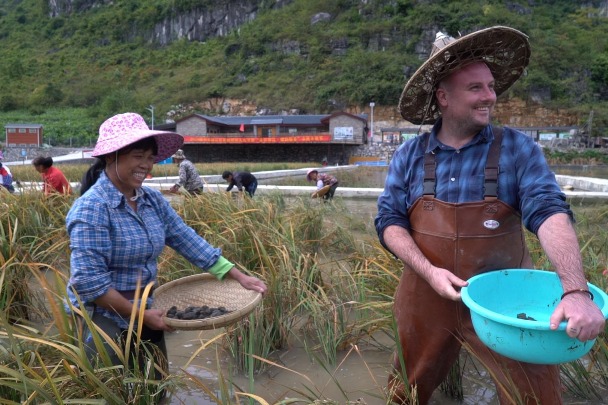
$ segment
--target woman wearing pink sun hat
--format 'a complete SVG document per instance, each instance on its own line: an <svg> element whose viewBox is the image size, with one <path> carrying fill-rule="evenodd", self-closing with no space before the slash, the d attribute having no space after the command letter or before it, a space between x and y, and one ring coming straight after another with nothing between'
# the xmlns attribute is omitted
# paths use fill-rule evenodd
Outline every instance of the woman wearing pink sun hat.
<svg viewBox="0 0 608 405"><path fill-rule="evenodd" d="M183 138L178 133L150 130L142 117L134 112L112 116L100 126L97 144L92 154L97 160L84 177L81 190L81 197L77 199L67 215L66 224L70 238L71 258L71 272L67 289L69 301L66 305L69 310L82 304L94 323L102 330L119 341L129 327L135 297L141 297L145 286L157 283L157 260L166 245L171 247L193 264L221 279L227 276L235 279L245 288L265 294L266 286L260 279L242 273L223 257L221 249L212 246L185 223L159 191L141 185L154 164L171 156L182 146ZM167 364L164 331L172 331L164 322L162 310L144 309L141 339L157 346L164 359L157 359L159 364ZM86 324L82 336L87 354L92 360L99 351ZM118 366L123 364L106 341L106 347L113 363ZM147 299L146 308L150 308L152 298Z"/></svg>
<svg viewBox="0 0 608 405"><path fill-rule="evenodd" d="M309 182L315 182L317 189L312 195L313 198L320 197L326 202L332 199L337 188L339 184L339 182L337 178L333 176L326 173L320 173L315 169L311 169L307 171L307 175L306 177Z"/></svg>

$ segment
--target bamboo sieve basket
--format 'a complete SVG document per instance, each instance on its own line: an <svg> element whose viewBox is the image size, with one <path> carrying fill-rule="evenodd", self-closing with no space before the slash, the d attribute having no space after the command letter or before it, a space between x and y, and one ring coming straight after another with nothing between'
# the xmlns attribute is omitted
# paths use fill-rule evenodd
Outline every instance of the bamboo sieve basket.
<svg viewBox="0 0 608 405"><path fill-rule="evenodd" d="M152 308L162 310L165 314L172 306L176 306L178 310L182 310L189 306L195 306L224 307L230 312L218 317L190 320L181 320L164 316L165 323L175 329L184 330L202 330L215 329L227 326L240 320L252 312L257 305L261 302L262 294L258 292L245 289L236 280L228 278L220 281L208 272L184 277L169 282L160 286L154 290Z"/></svg>

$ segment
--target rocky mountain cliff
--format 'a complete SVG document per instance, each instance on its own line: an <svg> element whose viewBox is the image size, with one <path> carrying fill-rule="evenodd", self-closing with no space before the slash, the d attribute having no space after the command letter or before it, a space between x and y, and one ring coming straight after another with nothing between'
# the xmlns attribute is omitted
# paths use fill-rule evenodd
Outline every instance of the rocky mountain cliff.
<svg viewBox="0 0 608 405"><path fill-rule="evenodd" d="M235 31L239 30L241 26L255 20L260 12L272 9L279 9L292 3L294 0L223 0L225 1L194 2L197 6L190 7L174 5L173 9L151 27L133 27L133 32L126 37L143 36L146 42L160 46L165 46L179 40L203 42L211 38L224 37ZM526 102L516 99L501 103L497 109L497 115L501 122L522 126L541 125L541 122L550 122L554 125L571 125L577 121L576 114L562 111L553 111L541 106L545 102L551 100L551 93L545 86L530 86ZM53 18L83 13L101 7L114 7L113 0L48 0L48 15ZM217 101L221 99L210 99L188 105L187 110L195 110L196 105L204 111L215 111L221 114L250 114L256 110L259 115L261 107L254 107L246 100ZM388 48L396 43L403 43L413 40L406 30L391 29L380 33L371 33L366 39L364 45L368 51L375 52ZM425 59L430 53L433 40L436 32L444 28L434 22L421 29L411 50L421 60ZM296 39L284 39L267 44L268 49L283 55L307 55L309 46ZM349 40L348 36L329 38L330 54L334 56L345 55L351 47L360 45ZM379 121L398 125L400 117L394 106L383 106L377 102L376 114ZM375 10L372 6L374 0L361 0L352 3L357 6L359 17L363 19L371 19ZM506 4L508 11L524 16L533 14L532 4L511 1ZM595 8L600 17L608 17L608 0L579 2L581 7ZM337 17L328 12L320 12L310 17L310 25L328 22ZM335 107L355 113L365 112L369 107L344 105ZM403 71L404 82L416 69L411 66L404 66ZM426 1L418 0L409 3L422 7ZM169 111L168 118L180 112ZM268 110L267 112L275 114L282 112ZM241 80L247 80L247 76L241 75ZM286 113L299 113L297 109Z"/></svg>
<svg viewBox="0 0 608 405"><path fill-rule="evenodd" d="M0 0L0 112L8 122L42 122L56 142L70 144L73 139L86 144L85 136L107 116L126 109L148 116L152 105L157 123L193 112L214 115L314 114L341 111L370 114L370 102L375 102L374 128L404 126L396 108L404 84L430 53L435 34L440 31L456 36L497 24L509 25L528 34L533 51L528 72L501 99L495 113L501 123L518 126L569 125L583 121L594 110L593 124L600 132L608 128L608 9L608 0L509 0L501 2L434 0L26 0Z"/></svg>
<svg viewBox="0 0 608 405"><path fill-rule="evenodd" d="M162 46L181 39L192 41L204 42L210 38L226 36L244 24L254 20L261 8L281 8L293 0L274 0L270 2L263 0L223 0L206 2L207 6L196 6L186 10L176 9L172 15L164 19L143 35L146 40ZM113 0L49 0L49 17L63 16L87 11L97 7L110 6L114 3Z"/></svg>

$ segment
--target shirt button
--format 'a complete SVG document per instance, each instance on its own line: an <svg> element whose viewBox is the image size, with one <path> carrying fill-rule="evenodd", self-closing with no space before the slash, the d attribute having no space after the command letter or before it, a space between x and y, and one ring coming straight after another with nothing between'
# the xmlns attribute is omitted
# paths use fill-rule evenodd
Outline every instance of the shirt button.
<svg viewBox="0 0 608 405"><path fill-rule="evenodd" d="M460 150L456 150L456 153L460 153Z"/></svg>
<svg viewBox="0 0 608 405"><path fill-rule="evenodd" d="M450 180L451 182L452 180L452 182L456 180L453 176Z"/></svg>

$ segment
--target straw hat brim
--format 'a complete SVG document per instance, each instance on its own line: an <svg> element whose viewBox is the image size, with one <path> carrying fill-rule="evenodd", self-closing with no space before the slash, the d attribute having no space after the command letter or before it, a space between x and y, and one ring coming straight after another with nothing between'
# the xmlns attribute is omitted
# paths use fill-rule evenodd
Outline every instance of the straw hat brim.
<svg viewBox="0 0 608 405"><path fill-rule="evenodd" d="M220 280L208 273L204 273L185 277L164 284L155 289L153 296L153 308L162 310L165 314L172 306L176 306L179 310L183 310L189 306L201 306L206 305L213 308L223 306L230 312L224 315L211 318L191 320L181 320L173 318L163 317L166 324L174 329L187 330L202 330L215 329L233 324L251 313L262 300L262 293L245 289L236 280L228 278Z"/></svg>
<svg viewBox="0 0 608 405"><path fill-rule="evenodd" d="M458 38L435 53L414 73L405 86L400 98L398 107L403 118L416 125L433 124L439 117L439 111L435 99L435 92L437 84L451 73L471 63L478 61L485 62L494 76L496 96L500 95L510 87L520 78L529 62L530 54L530 48L527 36L520 31L507 27L497 26L478 31Z"/></svg>
<svg viewBox="0 0 608 405"><path fill-rule="evenodd" d="M111 139L98 141L91 155L94 157L100 157L114 152L143 139L150 137L154 137L157 143L158 151L155 162L160 162L172 156L176 151L182 147L183 143L183 137L177 133L165 131L151 130L130 130L129 136L124 136L117 139Z"/></svg>
<svg viewBox="0 0 608 405"><path fill-rule="evenodd" d="M171 156L173 160L185 160L186 158L185 154L184 153L180 148L176 153Z"/></svg>

